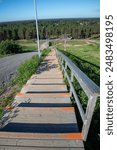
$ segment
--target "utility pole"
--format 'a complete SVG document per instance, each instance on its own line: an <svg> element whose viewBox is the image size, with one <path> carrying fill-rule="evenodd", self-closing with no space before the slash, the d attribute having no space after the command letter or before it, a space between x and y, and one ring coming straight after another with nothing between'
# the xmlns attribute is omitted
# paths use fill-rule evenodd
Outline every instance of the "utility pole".
<svg viewBox="0 0 117 150"><path fill-rule="evenodd" d="M35 13L36 25L37 39L38 51L39 59L41 55L39 41L39 34L38 23L37 10L37 0L34 0L34 7Z"/></svg>
<svg viewBox="0 0 117 150"><path fill-rule="evenodd" d="M64 51L66 51L66 34L65 32L64 39Z"/></svg>

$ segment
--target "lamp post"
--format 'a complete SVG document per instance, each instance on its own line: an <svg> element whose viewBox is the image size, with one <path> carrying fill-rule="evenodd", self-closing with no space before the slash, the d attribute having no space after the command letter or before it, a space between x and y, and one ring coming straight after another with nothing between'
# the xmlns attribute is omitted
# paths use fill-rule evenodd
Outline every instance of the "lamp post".
<svg viewBox="0 0 117 150"><path fill-rule="evenodd" d="M38 52L39 58L41 55L39 42L39 34L38 25L37 12L37 0L34 0L34 8L35 12L36 26L37 38Z"/></svg>
<svg viewBox="0 0 117 150"><path fill-rule="evenodd" d="M67 39L66 34L65 32L64 39L64 51L66 51L66 39L67 41L66 37Z"/></svg>

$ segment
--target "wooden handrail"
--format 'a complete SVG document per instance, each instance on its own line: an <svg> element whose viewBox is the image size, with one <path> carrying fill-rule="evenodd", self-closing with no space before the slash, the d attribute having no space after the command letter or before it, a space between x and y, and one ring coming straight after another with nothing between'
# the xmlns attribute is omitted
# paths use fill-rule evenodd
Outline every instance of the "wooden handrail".
<svg viewBox="0 0 117 150"><path fill-rule="evenodd" d="M94 96L99 96L100 90L100 89L91 79L78 68L69 58L59 51L57 51L58 56L60 56L66 63L67 61L67 64L73 74L77 80L84 91L88 97L92 96L96 95Z"/></svg>
<svg viewBox="0 0 117 150"><path fill-rule="evenodd" d="M100 94L100 88L85 74L66 56L61 52L56 49L55 49L60 63L65 76L66 76L70 86L70 93L72 93L73 94L78 108L83 122L82 133L83 133L83 137L84 141L86 141L88 133L92 118L94 109L95 107L96 101ZM84 111L78 97L74 87L72 83L73 81L73 77L75 77L78 82L87 96L88 98L88 102L86 110L86 113L84 113ZM69 76L66 70L67 68L68 66L71 72L71 79ZM66 64L64 65L63 66L63 61Z"/></svg>

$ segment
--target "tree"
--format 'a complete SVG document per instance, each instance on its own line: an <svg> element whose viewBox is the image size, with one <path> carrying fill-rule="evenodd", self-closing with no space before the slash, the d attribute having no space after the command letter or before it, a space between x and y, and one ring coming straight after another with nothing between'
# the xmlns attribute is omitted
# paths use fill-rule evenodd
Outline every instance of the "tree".
<svg viewBox="0 0 117 150"><path fill-rule="evenodd" d="M4 55L5 54L18 53L22 52L22 47L18 45L15 41L11 40L5 40L7 41L2 41L0 44L0 54Z"/></svg>

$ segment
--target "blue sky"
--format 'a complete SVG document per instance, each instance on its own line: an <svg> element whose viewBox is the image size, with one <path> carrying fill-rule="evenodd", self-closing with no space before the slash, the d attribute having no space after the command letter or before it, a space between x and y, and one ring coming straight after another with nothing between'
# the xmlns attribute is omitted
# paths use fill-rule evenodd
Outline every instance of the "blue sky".
<svg viewBox="0 0 117 150"><path fill-rule="evenodd" d="M39 19L58 18L80 18L95 17L99 17L100 15L100 0L37 0L38 13L38 17ZM33 19L35 18L34 7L34 0L0 0L0 22L9 21L26 20Z"/></svg>

